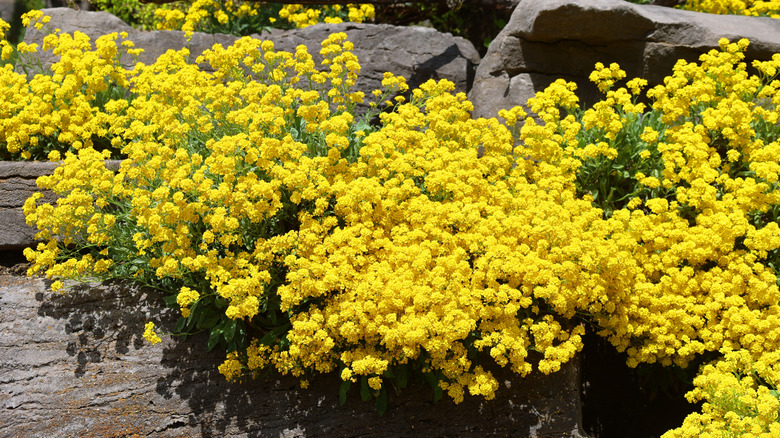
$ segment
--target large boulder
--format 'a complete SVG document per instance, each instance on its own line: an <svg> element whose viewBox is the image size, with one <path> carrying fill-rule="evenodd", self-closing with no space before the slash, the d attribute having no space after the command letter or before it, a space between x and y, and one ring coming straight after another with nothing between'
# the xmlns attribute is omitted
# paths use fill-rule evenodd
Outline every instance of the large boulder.
<svg viewBox="0 0 780 438"><path fill-rule="evenodd" d="M746 53L748 59L766 60L780 51L780 21L770 18L718 15L679 10L660 6L640 5L621 0L521 0L507 25L492 43L477 70L474 86L468 95L475 106L475 117L495 117L499 110L525 104L527 100L559 78L576 82L582 103L589 106L600 98L597 88L587 79L597 61L607 65L615 61L627 72L628 78L639 77L646 78L651 86L661 83L678 59L696 61L701 54L718 47L718 40L725 37L732 41L745 37L751 41Z"/></svg>
<svg viewBox="0 0 780 438"><path fill-rule="evenodd" d="M347 23L333 24L319 24L302 29L286 30L272 30L252 37L273 41L276 50L293 51L300 44L305 44L317 63L323 58L319 54L321 44L331 33L344 32L355 46L354 53L359 59L362 70L355 88L370 96L370 92L380 87L384 72L391 72L405 77L412 88L430 79L447 79L455 83L457 91L467 92L470 88L479 58L478 52L468 40L426 27ZM151 64L162 54L171 49L177 50L188 46L193 59L215 44L231 45L238 37L216 34L194 33L190 42L182 31L143 31L132 28L118 18L106 12L77 11L69 8L55 8L43 10L52 19L42 31L29 27L24 42L40 44L49 29L59 29L64 33L82 32L94 39L112 32L128 32L128 38L145 51L138 60L146 64ZM44 66L49 66L56 59L49 51L40 55ZM126 55L121 59L126 66L131 67L134 59Z"/></svg>
<svg viewBox="0 0 780 438"><path fill-rule="evenodd" d="M0 437L111 437L138 436L161 437L370 437L427 436L477 437L488 436L534 437L580 437L579 361L572 361L550 376L533 373L524 379L502 368L495 371L502 385L493 401L468 396L459 406L446 398L434 403L432 390L426 385L411 385L399 393L391 392L386 413L379 416L373 404L361 402L358 388L353 388L343 406L339 404L339 376L330 374L315 377L308 389L300 389L293 378L273 376L241 384L227 383L217 370L222 355L205 351L205 333L184 341L164 336L163 342L154 346L145 344L141 336L146 321L153 320L164 330L173 330L176 318L154 291L118 284L91 284L75 286L65 294L51 292L45 279L0 275L0 425Z"/></svg>

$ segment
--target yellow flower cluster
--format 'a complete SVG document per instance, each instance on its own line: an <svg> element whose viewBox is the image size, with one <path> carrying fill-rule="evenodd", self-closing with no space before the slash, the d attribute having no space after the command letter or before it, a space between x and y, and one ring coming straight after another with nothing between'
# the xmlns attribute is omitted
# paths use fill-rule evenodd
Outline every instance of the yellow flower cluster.
<svg viewBox="0 0 780 438"><path fill-rule="evenodd" d="M769 0L765 1L759 0L688 0L682 5L682 9L717 14L726 14L756 16L766 16L774 18L780 18L780 1L776 0Z"/></svg>
<svg viewBox="0 0 780 438"><path fill-rule="evenodd" d="M7 41L5 36L10 29L11 28L10 24L1 19L0 20L0 60L5 61L10 59L13 53L14 49L12 45Z"/></svg>
<svg viewBox="0 0 780 438"><path fill-rule="evenodd" d="M472 120L465 94L452 95L453 83L431 81L411 93L410 102L382 115L379 129L355 120L351 110L364 96L351 90L360 68L343 33L323 41L323 70L319 72L303 46L294 53L274 52L272 43L243 38L227 49L217 45L191 64L186 49L161 56L154 65L138 64L126 78L133 99L113 99L105 104L107 128L126 158L116 173L104 166L105 154L87 146L64 154L62 166L38 184L63 196L54 206L31 197L23 210L47 242L26 253L36 271L55 277L122 277L157 285L175 284L171 303L181 308L184 324L200 324L228 340L249 326L264 334L276 328L271 320L287 314L289 327L276 338L250 339L238 345L221 369L230 379L269 366L297 376L340 369L345 380L366 378L373 391L382 391L390 369L418 366L441 377L438 386L460 402L466 392L492 398L499 384L472 356L480 352L524 375L536 364L543 373L555 372L581 349L583 328L573 318L625 285L610 284L601 276L619 264L617 246L604 240L610 232L588 201L576 199L573 181L548 165L512 157L515 137L496 120ZM386 74L379 98L407 89L403 79ZM218 310L210 327L198 316L208 306ZM209 73L196 65L209 64Z"/></svg>
<svg viewBox="0 0 780 438"><path fill-rule="evenodd" d="M155 328L155 324L152 322L146 322L145 329L143 333L143 337L150 343L153 345L162 342L161 338L157 334Z"/></svg>
<svg viewBox="0 0 780 438"><path fill-rule="evenodd" d="M594 161L612 160L625 170L629 164L637 167L658 157L659 168L650 175L640 171L633 175L644 195L624 200L625 207L613 211L605 224L618 263L603 277L607 285L625 285L588 310L593 321L620 351L627 351L629 365L636 366L639 362L685 365L704 352L733 351L724 360L704 369L691 398L710 400L703 413L690 417L681 436L703 436L704 431L729 430L754 433L777 430L777 376L765 371L780 348L780 292L773 264L780 244L780 229L775 218L780 204L778 152L780 107L777 76L780 66L780 54L765 62L753 62L759 76L750 76L743 61L748 40L733 43L721 39L719 48L701 56L699 64L679 61L670 77L646 94L653 100L651 113L642 117L661 123L645 127L630 145L623 140L644 108L630 99L644 83L630 80L627 89L612 90L615 81L625 76L616 66L598 66L591 79L607 92L606 98L575 118L573 86L560 80L528 102L545 124L541 126L529 119L520 131L528 159L523 165L541 169L546 159L556 165L536 181L556 172L579 181ZM751 415L750 419L721 403L730 393ZM737 379L731 374L759 370L762 379ZM514 114L503 112L505 120L516 120Z"/></svg>
<svg viewBox="0 0 780 438"><path fill-rule="evenodd" d="M344 21L342 15L343 5L337 5L328 6L322 9L307 8L303 5L290 4L283 6L279 13L279 17L286 20L298 28L303 28L320 22L329 23L340 23ZM361 5L348 4L345 11L349 22L361 23L374 18L375 14L374 6L370 4L359 4Z"/></svg>
<svg viewBox="0 0 780 438"><path fill-rule="evenodd" d="M171 30L177 29L187 32L221 30L225 33L233 33L230 26L243 21L251 23L253 19L257 19L268 14L269 6L261 2L245 1L234 1L222 2L214 0L194 0L185 11L169 4L155 10L158 29ZM375 18L374 5L366 4L356 4L324 6L322 9L310 8L297 4L289 4L281 7L277 16L295 27L301 28L321 22L332 23L339 23L346 19L353 22L361 22ZM239 34L247 35L248 28L243 30L237 29ZM270 23L277 23L276 17L269 17Z"/></svg>
<svg viewBox="0 0 780 438"><path fill-rule="evenodd" d="M494 377L468 357L471 348L489 353L496 362L524 375L532 370L529 351L541 352L538 368L544 373L555 372L581 348L582 327L570 321L576 313L594 303L588 292L603 282L583 274L591 268L607 269L611 246L602 244L607 229L597 229L600 212L574 196L572 184L555 179L547 188L531 183L524 167L513 166L512 147L515 139L495 120L472 120L469 115L472 107L463 94L453 96L451 82L429 82L413 92L410 103L399 106L396 112L382 115L382 128L365 137L358 162L333 187L335 217L314 216L301 223L297 253L286 257L288 283L278 289L283 309L292 311L305 302L325 301L293 316L287 339L298 347L270 354L278 369L300 374L306 367L328 372L343 363L342 379L382 376L392 368L426 358L427 366L445 376L441 386L458 402L466 392L492 398L498 385ZM579 266L571 260L582 255L594 265ZM332 346L349 346L336 355ZM382 385L377 379L369 381L375 390ZM481 158L477 158L480 144L485 150Z"/></svg>
<svg viewBox="0 0 780 438"><path fill-rule="evenodd" d="M120 48L131 54L139 54L138 49L132 49L132 42L124 40L127 36L123 32L121 47L117 43L118 33L112 33L98 38L93 45L88 36L80 32L69 34L52 32L43 39L43 50L50 50L60 59L50 67L52 74L41 74L28 68L35 65L34 53L39 47L22 43L17 46L25 74L18 72L9 64L0 69L0 98L5 103L0 110L0 144L5 150L3 155L10 158L43 158L50 149L63 151L69 149L78 150L84 147L91 147L96 138L107 139L112 136L110 131L108 100L125 95L130 73L120 63ZM32 11L23 17L24 23L40 28L47 22L49 17L42 17L41 11Z"/></svg>
<svg viewBox="0 0 780 438"><path fill-rule="evenodd" d="M664 434L664 438L689 438L726 436L768 438L780 436L780 395L777 390L777 386L780 381L780 353L776 351L765 352L756 358L745 350L726 352L724 359L705 366L694 381L696 388L687 395L688 401L695 402L703 401L702 412L689 415L681 426Z"/></svg>
<svg viewBox="0 0 780 438"><path fill-rule="evenodd" d="M323 64L318 67L303 45L293 53L275 51L272 43L244 37L228 48L216 45L191 63L187 49L165 53L153 64L120 70L116 35L98 41L96 50L84 36L49 35L44 45L67 59L50 74L28 78L8 70L3 77L20 103L6 114L5 142L21 150L32 138L56 135L73 148L50 156L63 162L51 176L39 178L38 185L61 195L55 205L41 203L39 194L26 202L24 212L44 243L25 252L36 271L55 278L128 278L169 291L168 303L181 309L180 331L210 330L209 348L222 344L228 354L220 370L228 379L257 374L266 366L301 378L303 386L314 373L337 372L344 382L360 382L377 397L409 370L433 377L434 385L459 403L467 393L491 399L500 385L484 365L489 360L520 374L556 372L582 348L583 319L593 323L635 365L641 362L685 365L704 352L722 352L726 357L703 369L690 398L707 401L704 412L688 418L678 437L713 430L772 431L777 418L776 351L780 351L780 293L771 261L780 247L778 137L780 56L753 65L760 75L751 77L743 60L748 41L726 42L693 63L679 62L663 84L648 91L652 111L634 101L646 83L638 78L615 90L626 74L616 65L598 66L592 77L606 97L591 108L580 112L574 84L559 80L527 102L539 119L528 118L520 107L500 112L508 127L493 119L471 119L472 104L447 81L429 81L396 102L374 127L353 113L365 96L352 90L361 67L344 33L331 35L322 45ZM598 163L616 163L636 190L603 210L597 206L611 198L583 184ZM93 138L106 138L126 158L116 172L105 165L109 152L96 150ZM375 97L382 101L408 89L403 79L387 73ZM94 104L107 82L129 90ZM150 322L143 336L153 342L160 340ZM52 84L70 87L67 101ZM46 122L35 128L32 110Z"/></svg>

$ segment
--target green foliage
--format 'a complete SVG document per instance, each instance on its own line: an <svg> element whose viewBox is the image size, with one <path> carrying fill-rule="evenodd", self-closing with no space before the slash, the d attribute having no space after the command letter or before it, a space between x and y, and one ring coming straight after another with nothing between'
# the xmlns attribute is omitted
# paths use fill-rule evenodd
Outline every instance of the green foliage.
<svg viewBox="0 0 780 438"><path fill-rule="evenodd" d="M91 0L93 10L109 12L119 18L126 23L134 27L145 30L156 30L156 23L154 11L159 7L152 3L143 3L138 0Z"/></svg>

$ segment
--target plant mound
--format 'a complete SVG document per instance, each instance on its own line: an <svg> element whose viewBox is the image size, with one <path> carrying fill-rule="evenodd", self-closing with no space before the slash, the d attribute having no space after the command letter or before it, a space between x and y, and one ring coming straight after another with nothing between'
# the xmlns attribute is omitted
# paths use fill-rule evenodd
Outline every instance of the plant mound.
<svg viewBox="0 0 780 438"><path fill-rule="evenodd" d="M508 366L519 374L556 372L582 348L583 324L590 324L628 357L630 366L646 363L683 366L707 360L689 397L706 404L667 437L700 436L725 432L743 436L780 434L777 353L780 349L780 295L777 272L780 232L778 71L780 56L753 64L759 75L750 76L742 58L748 42L720 41L720 49L702 55L699 63L679 62L664 83L646 92L651 107L636 102L647 82L626 77L618 65L597 65L591 77L606 96L586 111L578 107L574 84L559 80L527 103L537 117L527 117L521 106L500 112L504 122L469 117L473 106L446 81L430 81L408 94L404 79L388 74L372 97L351 90L361 69L345 34L333 34L322 44L323 65L317 67L303 45L293 53L274 51L273 44L244 37L228 48L217 46L190 63L186 49L168 52L151 65L119 66L117 34L98 39L95 49L83 34L63 35L54 32L43 43L62 57L49 73L29 77L8 67L0 71L6 101L15 102L0 126L0 141L10 155L46 155L62 164L37 184L62 196L53 206L33 196L23 210L45 243L26 251L35 272L57 279L127 279L158 289L181 314L175 333L209 333L208 349L220 347L227 355L219 370L229 379L258 376L272 369L299 377L304 387L315 374L335 372L342 381L342 401L352 383L360 382L362 396L384 410L389 387L404 387L412 376L430 382L438 399L445 392L458 403L467 393L491 399L499 386L488 365ZM104 160L112 155L123 159L118 171L109 170ZM161 341L153 321L143 335L152 342ZM367 115L356 112L362 102L370 101Z"/></svg>

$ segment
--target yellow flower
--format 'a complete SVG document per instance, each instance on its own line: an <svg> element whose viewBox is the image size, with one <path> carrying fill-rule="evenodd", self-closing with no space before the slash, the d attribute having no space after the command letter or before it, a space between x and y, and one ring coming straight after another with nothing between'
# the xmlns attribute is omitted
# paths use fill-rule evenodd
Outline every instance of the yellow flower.
<svg viewBox="0 0 780 438"><path fill-rule="evenodd" d="M157 334L155 330L155 324L152 322L146 322L145 329L143 333L143 337L150 343L153 345L161 342L161 338Z"/></svg>

